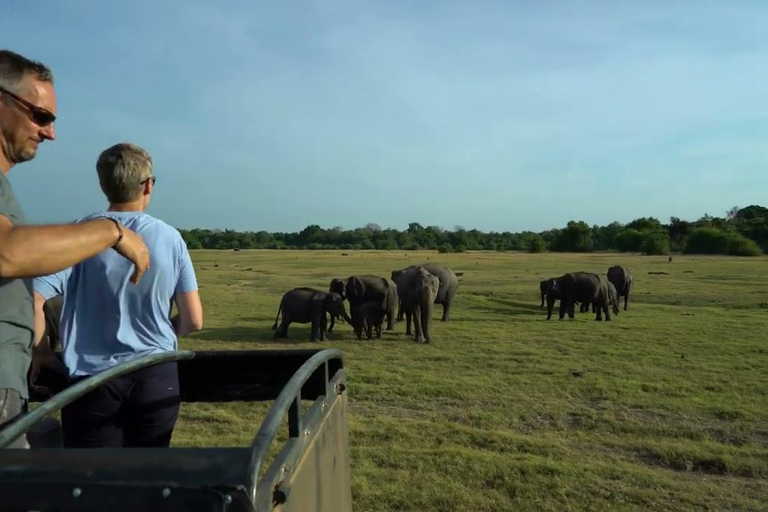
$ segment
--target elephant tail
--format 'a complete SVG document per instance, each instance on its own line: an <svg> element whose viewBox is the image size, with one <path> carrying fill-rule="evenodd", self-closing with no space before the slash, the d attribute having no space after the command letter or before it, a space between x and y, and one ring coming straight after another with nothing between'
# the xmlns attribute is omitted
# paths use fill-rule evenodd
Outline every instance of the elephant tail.
<svg viewBox="0 0 768 512"><path fill-rule="evenodd" d="M281 301L275 320L275 322L272 327L272 330L276 330L278 325L278 319L280 315L283 305L282 301Z"/></svg>

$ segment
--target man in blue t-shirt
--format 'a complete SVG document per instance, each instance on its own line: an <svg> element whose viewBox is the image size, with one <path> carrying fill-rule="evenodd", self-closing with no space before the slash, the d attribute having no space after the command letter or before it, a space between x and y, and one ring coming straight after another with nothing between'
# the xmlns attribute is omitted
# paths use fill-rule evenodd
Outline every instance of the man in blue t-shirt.
<svg viewBox="0 0 768 512"><path fill-rule="evenodd" d="M109 209L84 217L78 223L101 217L109 217L143 237L151 255L150 267L138 284L131 284L132 264L113 251L105 251L60 272L34 280L35 310L35 335L32 378L36 378L38 366L43 365L64 370L71 383L96 374L116 365L145 355L178 350L178 337L202 328L202 310L195 274L187 247L178 230L145 213L155 184L150 154L133 144L118 144L103 151L97 163L100 185L109 202ZM153 366L111 381L62 409L63 445L70 447L168 446L179 411L178 378L176 362ZM45 328L43 306L46 300L57 295L63 296L60 332L64 369L51 352L49 344L41 342ZM171 319L170 313L174 300L180 313Z"/></svg>

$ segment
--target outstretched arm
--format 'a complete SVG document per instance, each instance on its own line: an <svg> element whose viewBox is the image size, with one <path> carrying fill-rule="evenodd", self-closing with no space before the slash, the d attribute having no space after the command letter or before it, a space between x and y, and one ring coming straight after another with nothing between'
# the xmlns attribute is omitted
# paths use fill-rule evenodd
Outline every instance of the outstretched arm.
<svg viewBox="0 0 768 512"><path fill-rule="evenodd" d="M134 232L110 219L96 219L77 224L36 226L15 226L5 215L0 215L0 277L7 278L31 277L48 275L72 266L113 246L116 251L134 263L135 271L130 281L136 283L149 266L149 255L148 250L142 239ZM121 230L123 235L120 240Z"/></svg>

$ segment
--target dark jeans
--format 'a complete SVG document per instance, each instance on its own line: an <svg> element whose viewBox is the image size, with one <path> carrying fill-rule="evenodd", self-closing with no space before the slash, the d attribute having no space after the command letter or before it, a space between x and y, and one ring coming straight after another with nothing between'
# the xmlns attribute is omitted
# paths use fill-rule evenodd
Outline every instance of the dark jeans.
<svg viewBox="0 0 768 512"><path fill-rule="evenodd" d="M168 362L139 370L106 383L63 408L61 414L64 446L68 448L113 447L168 447L179 411L180 401L177 362Z"/></svg>

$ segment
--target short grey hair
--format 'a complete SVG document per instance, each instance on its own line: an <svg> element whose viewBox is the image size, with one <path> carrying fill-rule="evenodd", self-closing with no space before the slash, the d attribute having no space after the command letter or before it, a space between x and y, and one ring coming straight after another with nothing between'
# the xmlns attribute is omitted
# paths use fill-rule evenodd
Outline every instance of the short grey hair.
<svg viewBox="0 0 768 512"><path fill-rule="evenodd" d="M101 188L110 203L123 203L137 200L141 195L143 187L140 183L152 177L152 159L148 152L136 145L129 143L119 143L103 151L100 155L96 166Z"/></svg>
<svg viewBox="0 0 768 512"><path fill-rule="evenodd" d="M19 54L12 51L4 49L0 51L0 87L4 88L13 93L18 94L22 93L21 88L23 80L30 75L37 80L54 84L53 75L50 69L40 62L31 60Z"/></svg>

